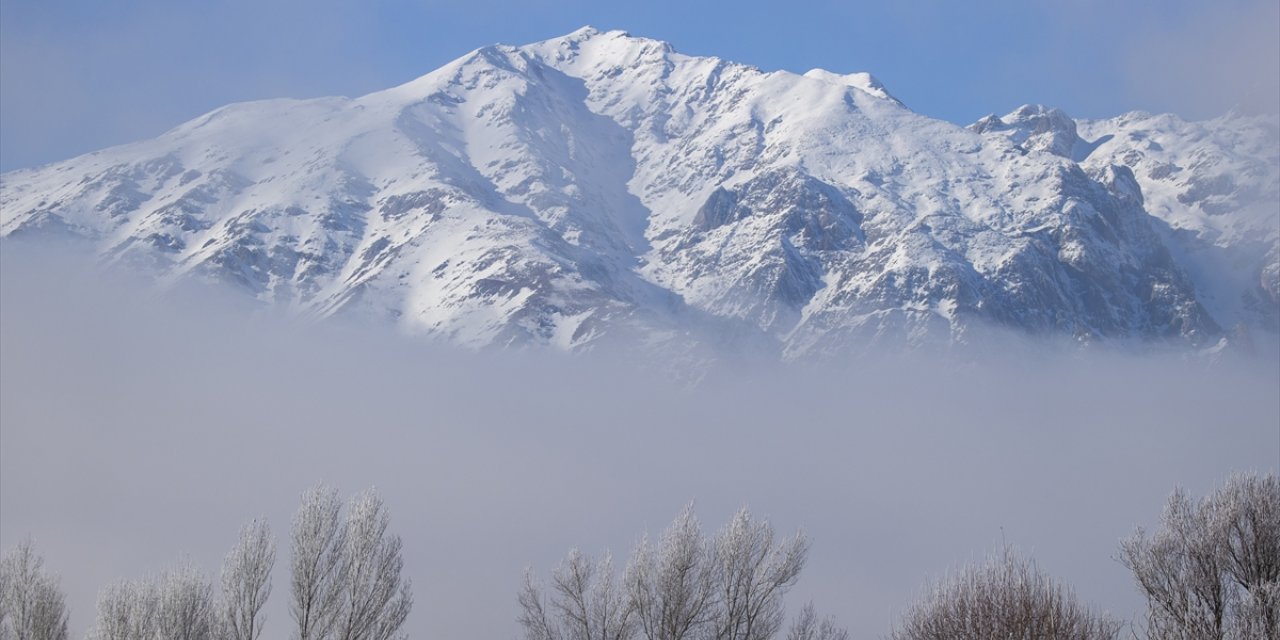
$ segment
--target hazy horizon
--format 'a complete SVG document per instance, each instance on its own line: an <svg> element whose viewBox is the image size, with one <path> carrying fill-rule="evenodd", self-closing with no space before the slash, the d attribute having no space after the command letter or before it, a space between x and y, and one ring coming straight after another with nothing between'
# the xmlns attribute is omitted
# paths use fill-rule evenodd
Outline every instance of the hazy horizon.
<svg viewBox="0 0 1280 640"><path fill-rule="evenodd" d="M30 534L69 594L74 637L90 628L97 591L111 582L158 572L185 555L212 576L243 522L265 515L281 542L266 638L287 630L287 530L300 491L323 479L347 496L375 485L387 500L417 598L406 630L414 637L514 637L517 587L527 565L545 575L572 546L593 554L610 548L620 563L643 532L660 532L686 503L695 499L705 530L716 530L742 504L771 519L781 533L803 527L814 544L809 565L789 600L794 607L810 600L861 638L879 637L928 581L1007 542L1034 557L1045 571L1074 586L1081 599L1127 618L1138 615L1141 600L1115 555L1118 541L1139 525L1152 526L1175 485L1202 496L1236 470L1276 471L1280 427L1277 364L1266 359L1204 361L1095 352L962 363L941 359L864 359L844 367L719 368L691 387L623 360L531 352L478 354L414 345L392 334L250 314L218 295L156 297L153 290L33 252L18 251L8 242L0 275L0 548Z"/></svg>

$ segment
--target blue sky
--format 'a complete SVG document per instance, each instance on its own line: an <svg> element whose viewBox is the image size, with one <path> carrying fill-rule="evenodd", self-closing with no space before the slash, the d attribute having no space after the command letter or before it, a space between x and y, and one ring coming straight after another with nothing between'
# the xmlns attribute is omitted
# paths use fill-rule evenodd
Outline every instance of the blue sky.
<svg viewBox="0 0 1280 640"><path fill-rule="evenodd" d="M464 3L429 0L208 0L200 3L165 0L0 0L0 169L7 170L59 160L102 147L148 137L229 102L285 96L358 95L407 81L475 48L497 42L518 44L559 36L586 24L667 40L683 53L718 56L768 69L871 71L915 111L962 124L1033 101L1058 106L1077 117L1103 117L1134 109L1171 111L1195 118L1217 115L1237 103L1276 111L1280 61L1280 4L1273 0L1062 0L1055 2L1012 0L863 2L814 0L785 3L753 0L720 3L660 0L624 3L582 0L470 0Z"/></svg>

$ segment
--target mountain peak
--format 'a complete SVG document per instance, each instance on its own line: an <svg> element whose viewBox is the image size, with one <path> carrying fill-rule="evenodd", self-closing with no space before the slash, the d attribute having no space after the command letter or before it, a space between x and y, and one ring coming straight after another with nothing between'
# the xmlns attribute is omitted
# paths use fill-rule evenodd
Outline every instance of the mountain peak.
<svg viewBox="0 0 1280 640"><path fill-rule="evenodd" d="M601 34L601 30L591 25L585 25L563 36L564 38L585 39Z"/></svg>
<svg viewBox="0 0 1280 640"><path fill-rule="evenodd" d="M804 77L830 83L852 87L879 98L891 101L901 105L901 101L891 95L880 81L868 72L857 72L846 74L840 74L816 67L804 73Z"/></svg>
<svg viewBox="0 0 1280 640"><path fill-rule="evenodd" d="M635 35L628 31L620 29L601 29L591 25L586 25L565 35L551 38L524 45L516 48L535 48L545 45L573 43L580 43L597 40L616 40L643 43L657 43L667 48L671 48L670 44L664 41Z"/></svg>
<svg viewBox="0 0 1280 640"><path fill-rule="evenodd" d="M529 54L554 66L587 64L591 65L602 64L614 67L631 67L648 62L656 61L676 51L671 45L664 41L636 36L624 30L602 30L592 26L586 26L565 35L512 48Z"/></svg>
<svg viewBox="0 0 1280 640"><path fill-rule="evenodd" d="M1059 109L1038 104L1025 104L1002 117L991 114L970 125L969 129L982 134L1004 136L1024 151L1044 151L1064 158L1075 159L1084 144L1078 135L1076 121Z"/></svg>

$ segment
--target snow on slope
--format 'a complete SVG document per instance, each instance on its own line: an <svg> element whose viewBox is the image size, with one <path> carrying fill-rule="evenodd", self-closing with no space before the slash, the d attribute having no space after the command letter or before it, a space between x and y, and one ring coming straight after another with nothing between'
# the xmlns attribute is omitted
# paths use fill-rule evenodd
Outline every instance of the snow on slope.
<svg viewBox="0 0 1280 640"><path fill-rule="evenodd" d="M900 105L903 105L896 97L892 96L878 79L866 72L858 72L847 74L838 74L820 68L810 70L804 74L805 77L845 86L853 87L879 98L892 101Z"/></svg>
<svg viewBox="0 0 1280 640"><path fill-rule="evenodd" d="M989 136L1002 136L1028 152L1046 152L1075 160L1088 171L1099 172L1111 166L1126 166L1134 175L1145 210L1161 222L1157 227L1179 264L1189 273L1198 298L1223 326L1263 326L1274 332L1280 329L1280 197L1280 122L1276 118L1232 113L1206 122L1188 122L1170 114L1156 115L1134 112L1106 120L1075 121L1059 110L1027 104L1004 117L988 116L969 128Z"/></svg>
<svg viewBox="0 0 1280 640"><path fill-rule="evenodd" d="M588 29L524 47L487 46L399 87L354 99L282 100L230 105L150 140L2 176L0 236L66 232L91 239L104 259L152 268L168 283L201 277L236 283L258 298L321 317L346 312L385 318L412 332L470 346L546 344L568 349L591 348L607 338L682 351L706 342L763 345L789 358L831 357L881 342L897 345L963 341L971 328L989 323L1031 332L1094 338L1172 338L1200 345L1220 332L1146 210L1136 174L1124 163L1075 163L1072 154L1028 153L1025 139L968 130L910 112L867 74L767 72L714 58L682 56L664 42Z"/></svg>
<svg viewBox="0 0 1280 640"><path fill-rule="evenodd" d="M1196 282L1201 299L1227 325L1261 324L1274 332L1280 329L1280 210L1280 120L1234 113L1204 122L1186 122L1173 115L1154 115L1136 112L1107 120L1080 122L1081 133L1096 142L1084 165L1120 164L1131 168L1142 186L1147 211L1167 224L1173 235L1170 245L1180 253L1181 262Z"/></svg>

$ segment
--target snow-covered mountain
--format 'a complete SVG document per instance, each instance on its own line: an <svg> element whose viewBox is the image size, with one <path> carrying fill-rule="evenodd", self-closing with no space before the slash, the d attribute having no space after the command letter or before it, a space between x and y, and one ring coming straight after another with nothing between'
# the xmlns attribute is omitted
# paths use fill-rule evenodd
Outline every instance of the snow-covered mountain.
<svg viewBox="0 0 1280 640"><path fill-rule="evenodd" d="M353 99L275 100L227 106L152 139L1 177L0 237L53 233L87 238L105 261L142 266L170 284L193 278L232 282L259 299L319 317L349 313L388 319L410 332L469 346L544 344L574 350L610 341L682 349L709 343L768 348L789 359L833 356L879 344L962 343L975 328L993 326L1084 340L1138 338L1206 345L1237 324L1274 327L1280 278L1276 121L1230 116L1203 124L1137 113L1099 122L1076 122L1055 110L1031 106L963 128L911 112L869 74L767 72L715 58L683 56L663 42L587 28L524 47L487 46L402 86Z"/></svg>
<svg viewBox="0 0 1280 640"><path fill-rule="evenodd" d="M1059 110L1035 106L1025 106L1001 118L990 115L969 128L988 135L1000 135L1030 151L1042 151L1070 158L1095 175L1111 166L1128 167L1140 188L1144 209L1158 220L1162 238L1195 285L1198 298L1222 326L1263 326L1273 333L1280 329L1280 169L1280 125L1275 118L1251 117L1233 113L1207 122L1188 122L1170 114L1154 115L1135 111L1109 120L1074 121Z"/></svg>

